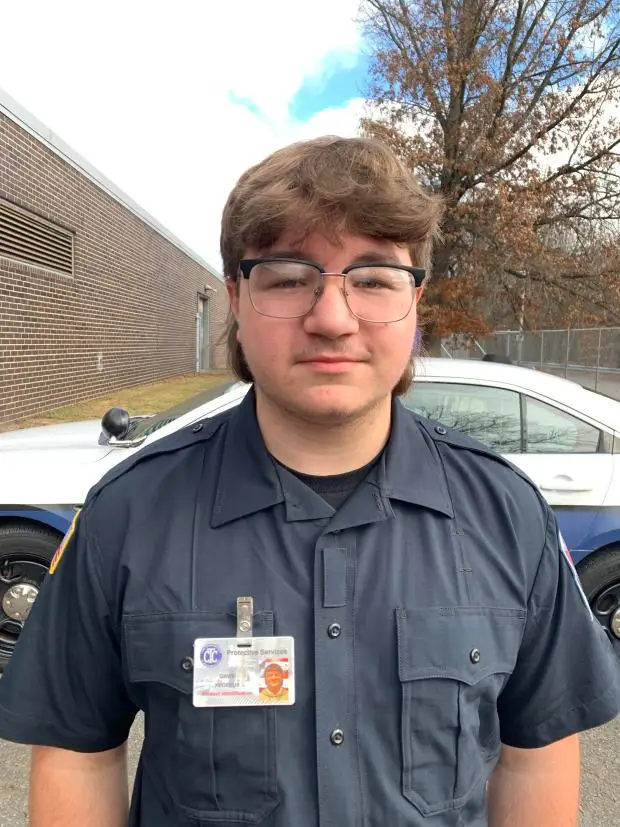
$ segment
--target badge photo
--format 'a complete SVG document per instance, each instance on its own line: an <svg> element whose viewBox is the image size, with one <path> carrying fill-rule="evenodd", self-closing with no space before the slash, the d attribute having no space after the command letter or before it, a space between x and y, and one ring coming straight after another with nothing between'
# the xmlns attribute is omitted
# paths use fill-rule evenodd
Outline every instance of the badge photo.
<svg viewBox="0 0 620 827"><path fill-rule="evenodd" d="M288 657L280 657L282 658L270 659L263 661L261 672L261 681L259 685L259 698L263 703L284 704L289 704L289 661Z"/></svg>

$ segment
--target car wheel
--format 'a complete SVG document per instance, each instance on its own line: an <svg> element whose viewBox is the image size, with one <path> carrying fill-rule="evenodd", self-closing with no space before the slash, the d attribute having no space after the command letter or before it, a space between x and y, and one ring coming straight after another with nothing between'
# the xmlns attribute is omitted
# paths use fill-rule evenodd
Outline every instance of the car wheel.
<svg viewBox="0 0 620 827"><path fill-rule="evenodd" d="M620 547L603 550L586 559L578 569L579 577L593 613L609 634L620 657Z"/></svg>
<svg viewBox="0 0 620 827"><path fill-rule="evenodd" d="M61 538L59 534L41 527L22 525L0 525L0 673L10 659L48 569L52 558Z"/></svg>

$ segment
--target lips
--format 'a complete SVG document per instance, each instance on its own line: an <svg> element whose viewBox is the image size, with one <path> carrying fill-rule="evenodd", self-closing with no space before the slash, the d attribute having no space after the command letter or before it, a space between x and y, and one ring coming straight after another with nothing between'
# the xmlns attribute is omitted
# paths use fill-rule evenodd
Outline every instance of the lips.
<svg viewBox="0 0 620 827"><path fill-rule="evenodd" d="M346 359L330 359L316 358L318 359L313 359L305 360L309 363L318 364L327 364L325 365L334 364L348 364L355 363L356 360Z"/></svg>
<svg viewBox="0 0 620 827"><path fill-rule="evenodd" d="M350 373L354 367L362 361L343 356L318 356L308 359L302 360L301 364L307 366L312 372L323 374L343 374Z"/></svg>
<svg viewBox="0 0 620 827"><path fill-rule="evenodd" d="M350 357L342 355L318 355L300 360L303 362L312 363L338 364L345 363L356 363L354 362L364 361L360 359L354 359Z"/></svg>

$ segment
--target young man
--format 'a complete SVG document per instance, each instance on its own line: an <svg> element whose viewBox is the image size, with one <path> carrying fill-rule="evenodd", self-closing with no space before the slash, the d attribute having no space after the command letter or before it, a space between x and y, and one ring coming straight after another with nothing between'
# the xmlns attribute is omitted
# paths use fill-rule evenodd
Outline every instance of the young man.
<svg viewBox="0 0 620 827"><path fill-rule="evenodd" d="M265 667L264 674L264 686L259 689L259 696L262 701L266 703L283 703L288 702L289 698L288 690L284 685L284 671L281 665L276 662L271 662Z"/></svg>
<svg viewBox="0 0 620 827"><path fill-rule="evenodd" d="M234 370L252 386L239 408L159 442L114 470L91 491L55 571L46 581L0 687L0 737L34 744L31 790L32 827L176 827L260 824L266 827L531 827L569 827L577 823L579 776L578 733L614 718L620 707L619 663L602 628L592 617L560 540L555 518L534 486L520 472L476 442L408 413L397 399L411 384L416 316L441 211L388 149L369 140L325 138L286 147L242 175L223 212L221 247L232 312L229 340ZM145 741L128 816L124 744L137 711L145 712ZM264 704L259 696L261 657L287 663L287 704Z"/></svg>

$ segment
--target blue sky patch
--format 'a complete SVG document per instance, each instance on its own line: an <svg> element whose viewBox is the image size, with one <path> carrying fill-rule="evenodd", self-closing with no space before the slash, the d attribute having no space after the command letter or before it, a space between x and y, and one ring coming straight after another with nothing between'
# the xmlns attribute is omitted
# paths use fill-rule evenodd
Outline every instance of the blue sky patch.
<svg viewBox="0 0 620 827"><path fill-rule="evenodd" d="M289 107L290 116L298 121L307 121L316 113L329 108L339 108L347 104L350 100L364 96L369 77L370 57L361 53L353 58L349 55L336 54L329 57L324 63L319 73L306 79L295 95Z"/></svg>
<svg viewBox="0 0 620 827"><path fill-rule="evenodd" d="M232 90L229 90L228 97L231 103L235 105L244 107L253 114L263 118L263 113L257 104L250 98L239 95Z"/></svg>

